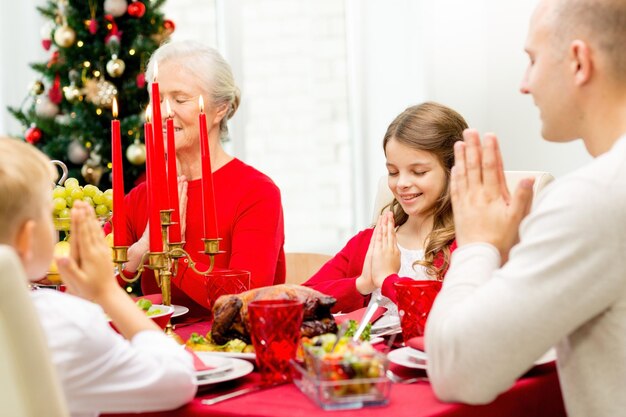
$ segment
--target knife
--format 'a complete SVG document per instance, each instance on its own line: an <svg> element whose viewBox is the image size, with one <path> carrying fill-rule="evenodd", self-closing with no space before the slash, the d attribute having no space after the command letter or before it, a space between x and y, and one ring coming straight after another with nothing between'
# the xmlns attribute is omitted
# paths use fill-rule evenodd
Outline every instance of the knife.
<svg viewBox="0 0 626 417"><path fill-rule="evenodd" d="M377 309L379 304L382 300L382 296L378 294L374 300L370 303L361 321L359 326L354 334L352 338L354 342L358 342L362 333Z"/></svg>

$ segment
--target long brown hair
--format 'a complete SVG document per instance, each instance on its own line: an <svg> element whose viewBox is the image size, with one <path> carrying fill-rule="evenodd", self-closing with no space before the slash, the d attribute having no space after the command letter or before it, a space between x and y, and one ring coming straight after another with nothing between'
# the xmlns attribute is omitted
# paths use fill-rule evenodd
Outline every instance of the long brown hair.
<svg viewBox="0 0 626 417"><path fill-rule="evenodd" d="M454 164L454 143L462 139L462 133L468 126L463 117L455 111L438 103L426 102L419 105L409 107L394 119L388 128L383 141L383 147L386 156L386 145L392 138L411 148L432 153L438 160L444 169L446 182L442 192L433 210L433 229L426 238L424 253L424 260L415 263L425 267L428 275L441 279L448 267L450 255L449 245L454 240L455 234L452 208L449 190L450 170ZM399 227L406 222L408 217L395 197L391 204L385 207L383 211L388 208L393 212L395 224ZM441 256L441 260L434 266L434 261Z"/></svg>

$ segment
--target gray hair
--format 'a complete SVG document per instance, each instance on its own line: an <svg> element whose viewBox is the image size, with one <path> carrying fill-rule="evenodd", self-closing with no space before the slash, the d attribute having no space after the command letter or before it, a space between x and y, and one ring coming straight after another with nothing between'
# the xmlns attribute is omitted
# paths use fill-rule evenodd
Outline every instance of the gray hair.
<svg viewBox="0 0 626 417"><path fill-rule="evenodd" d="M228 131L227 122L235 113L239 106L241 94L239 89L235 83L231 67L217 50L195 41L176 41L161 45L152 55L148 63L146 74L147 80L153 80L154 62L164 63L170 60L174 60L190 72L200 83L211 98L215 105L227 104L228 109L220 124L220 136L222 140L228 139Z"/></svg>

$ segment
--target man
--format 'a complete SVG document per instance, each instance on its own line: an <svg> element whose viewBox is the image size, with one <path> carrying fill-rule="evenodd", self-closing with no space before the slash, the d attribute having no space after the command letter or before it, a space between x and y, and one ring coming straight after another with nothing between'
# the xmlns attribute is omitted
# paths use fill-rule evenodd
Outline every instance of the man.
<svg viewBox="0 0 626 417"><path fill-rule="evenodd" d="M626 0L541 0L531 20L526 49L531 60L520 90L532 96L541 113L544 139L561 143L581 137L594 161L550 185L536 202L532 212L521 224L517 246L518 227L531 206L532 180L525 180L510 199L504 183L501 158L495 135L485 135L482 147L476 130L465 131L465 143L457 143L451 186L458 245L442 290L429 317L426 333L426 345L429 357L428 371L437 396L443 400L485 404L510 387L549 348L556 345L558 372L567 411L570 416L622 416L626 407L623 385L626 380L626 49Z"/></svg>

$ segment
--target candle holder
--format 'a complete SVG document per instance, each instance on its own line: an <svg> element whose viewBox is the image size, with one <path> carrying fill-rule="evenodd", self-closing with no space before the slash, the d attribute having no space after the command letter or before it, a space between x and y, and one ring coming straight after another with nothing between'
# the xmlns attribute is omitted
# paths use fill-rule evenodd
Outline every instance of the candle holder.
<svg viewBox="0 0 626 417"><path fill-rule="evenodd" d="M219 250L220 238L210 239L203 239L204 245L204 253L209 256L210 261L208 269L204 271L199 270L189 253L183 249L185 242L169 242L168 233L168 228L174 224L171 220L172 210L160 210L160 217L163 247L163 252L147 252L143 254L136 272L129 278L123 272L124 263L128 262L128 246L113 246L112 259L121 278L128 283L134 283L139 279L146 268L154 272L155 279L162 293L162 304L171 306L171 277L176 275L178 270L178 259L187 257L189 266L194 272L200 275L208 276L212 273L215 263L215 256L226 252ZM164 331L168 336L172 337L182 344L182 340L173 332L172 321L168 321Z"/></svg>

